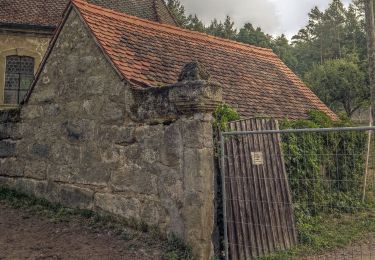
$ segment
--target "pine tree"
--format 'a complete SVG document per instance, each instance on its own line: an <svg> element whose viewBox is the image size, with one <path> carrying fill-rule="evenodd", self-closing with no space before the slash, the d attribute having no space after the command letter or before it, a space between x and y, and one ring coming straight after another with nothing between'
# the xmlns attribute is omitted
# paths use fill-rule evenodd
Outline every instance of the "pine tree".
<svg viewBox="0 0 375 260"><path fill-rule="evenodd" d="M271 46L271 36L265 34L259 27L255 29L251 23L246 23L240 30L237 36L237 41L257 46L266 48L270 48Z"/></svg>
<svg viewBox="0 0 375 260"><path fill-rule="evenodd" d="M179 0L165 0L168 8L175 18L179 26L184 27L187 25L188 21L188 19L187 19L184 6L181 4Z"/></svg>
<svg viewBox="0 0 375 260"><path fill-rule="evenodd" d="M237 31L234 26L234 22L232 20L229 16L226 16L226 19L224 23L223 24L223 38L230 39L235 39L237 34Z"/></svg>
<svg viewBox="0 0 375 260"><path fill-rule="evenodd" d="M211 35L219 37L223 37L224 35L224 27L222 23L223 22L217 22L219 21L215 18L211 23L210 25L206 30L207 33Z"/></svg>
<svg viewBox="0 0 375 260"><path fill-rule="evenodd" d="M187 18L187 23L185 27L191 30L197 31L199 32L203 32L205 31L205 27L203 23L197 16L198 15L189 15L188 20Z"/></svg>

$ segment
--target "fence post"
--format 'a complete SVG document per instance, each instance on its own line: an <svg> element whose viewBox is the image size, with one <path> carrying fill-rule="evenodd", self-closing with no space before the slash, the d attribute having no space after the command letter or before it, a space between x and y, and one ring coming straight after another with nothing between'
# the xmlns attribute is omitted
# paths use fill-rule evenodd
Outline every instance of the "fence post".
<svg viewBox="0 0 375 260"><path fill-rule="evenodd" d="M228 240L227 227L227 217L226 198L226 193L225 174L225 156L224 137L223 132L220 131L220 145L221 165L222 185L222 194L223 212L223 216L224 236L225 256L225 260L229 260Z"/></svg>
<svg viewBox="0 0 375 260"><path fill-rule="evenodd" d="M372 134L372 130L368 131L367 150L366 158L365 171L364 181L363 192L362 202L364 202L365 201L367 184L367 180L369 168L369 161L371 149L371 144ZM371 127L373 126L372 107L371 105L370 108L370 121L369 126Z"/></svg>

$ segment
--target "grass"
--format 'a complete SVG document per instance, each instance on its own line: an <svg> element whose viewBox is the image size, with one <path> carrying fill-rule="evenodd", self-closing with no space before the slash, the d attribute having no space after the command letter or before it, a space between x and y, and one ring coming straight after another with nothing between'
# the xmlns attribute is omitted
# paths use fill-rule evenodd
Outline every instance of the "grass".
<svg viewBox="0 0 375 260"><path fill-rule="evenodd" d="M46 200L33 197L4 187L0 187L0 202L17 209L20 209L34 215L47 218L54 222L61 222L78 221L83 226L90 229L95 232L99 232L110 231L117 236L127 242L130 248L136 250L137 248L148 247L159 248L163 253L163 259L168 260L193 259L191 249L181 240L174 235L166 236L162 235L157 228L149 226L142 222L126 219L103 213L99 213L89 210L67 208L59 204L51 203Z"/></svg>
<svg viewBox="0 0 375 260"><path fill-rule="evenodd" d="M295 247L290 250L274 254L270 256L258 258L264 260L288 259L296 257L316 255L324 253L328 253L334 250L346 247L354 243L359 243L371 235L375 234L375 208L373 207L365 212L360 212L352 214L335 214L323 215L303 220L303 222L298 225L300 245Z"/></svg>

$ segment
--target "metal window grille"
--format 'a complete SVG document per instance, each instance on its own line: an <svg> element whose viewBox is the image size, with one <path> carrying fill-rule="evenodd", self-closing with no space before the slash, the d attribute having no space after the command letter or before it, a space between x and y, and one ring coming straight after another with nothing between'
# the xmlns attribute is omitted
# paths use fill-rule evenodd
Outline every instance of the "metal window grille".
<svg viewBox="0 0 375 260"><path fill-rule="evenodd" d="M221 167L223 188L224 228L225 253L226 259L367 259L375 259L375 127L318 129L274 130L278 127L268 120L260 120L256 122L239 122L232 125L230 132L221 133ZM252 124L252 131L247 131L246 124ZM371 147L367 146L369 138L372 138Z"/></svg>
<svg viewBox="0 0 375 260"><path fill-rule="evenodd" d="M34 58L26 56L20 56L13 55L6 57L5 85L4 90L4 104L18 104L22 101L30 86L34 79Z"/></svg>

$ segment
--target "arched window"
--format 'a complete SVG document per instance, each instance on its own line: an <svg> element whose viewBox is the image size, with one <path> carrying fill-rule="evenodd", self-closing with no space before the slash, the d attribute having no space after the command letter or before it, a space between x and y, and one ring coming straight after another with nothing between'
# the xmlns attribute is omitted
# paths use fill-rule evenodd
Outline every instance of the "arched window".
<svg viewBox="0 0 375 260"><path fill-rule="evenodd" d="M22 56L13 55L6 57L5 85L4 92L4 104L18 104L22 101L30 86L34 79L34 66L35 62L34 58L26 56Z"/></svg>

